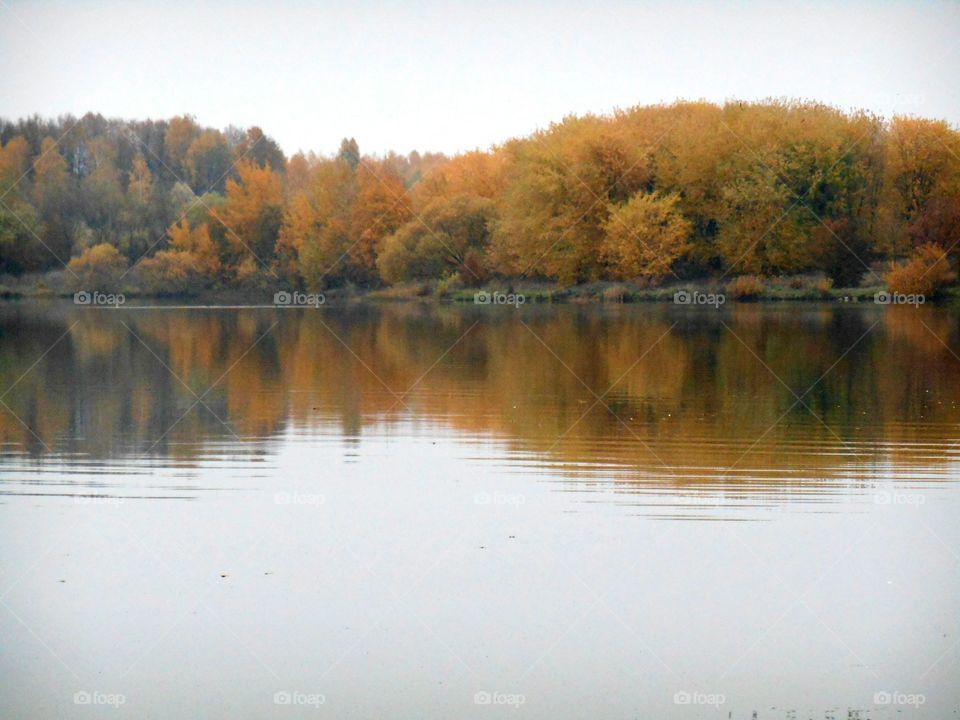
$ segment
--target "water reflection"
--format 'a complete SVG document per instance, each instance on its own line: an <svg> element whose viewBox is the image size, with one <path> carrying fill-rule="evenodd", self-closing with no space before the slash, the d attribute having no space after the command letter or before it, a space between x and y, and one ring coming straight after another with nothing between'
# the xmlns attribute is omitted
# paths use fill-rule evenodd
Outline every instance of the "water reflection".
<svg viewBox="0 0 960 720"><path fill-rule="evenodd" d="M785 496L815 504L894 474L929 484L949 477L957 451L960 387L956 314L935 308L736 306L720 312L662 306L481 308L419 305L330 307L320 310L228 309L96 309L24 303L5 305L0 314L0 359L6 391L0 416L7 492L30 492L30 484L52 481L34 473L54 467L69 483L95 489L111 487L111 474L151 473L157 466L182 480L161 486L195 493L213 486L195 482L198 468L227 467L255 476L281 444L326 438L356 452L377 436L482 441L473 456L520 473L548 471L569 490L602 490L644 513L648 497L668 491L682 512L685 494L711 493L778 504Z"/></svg>
<svg viewBox="0 0 960 720"><path fill-rule="evenodd" d="M957 315L941 309L737 305L718 312L668 306L564 307L343 306L318 310L230 309L97 310L54 303L0 306L0 558L0 716L77 717L76 692L120 693L129 701L110 717L275 717L277 692L323 693L329 717L491 718L497 710L474 699L489 692L520 693L527 701L508 713L519 718L820 718L957 717L958 674L958 412ZM922 707L877 704L894 692L924 696ZM677 702L693 693L723 695L719 707Z"/></svg>

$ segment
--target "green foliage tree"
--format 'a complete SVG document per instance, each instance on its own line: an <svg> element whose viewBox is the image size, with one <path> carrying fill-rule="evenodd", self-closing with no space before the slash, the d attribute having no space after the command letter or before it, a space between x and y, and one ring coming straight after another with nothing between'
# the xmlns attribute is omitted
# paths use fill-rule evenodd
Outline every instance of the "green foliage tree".
<svg viewBox="0 0 960 720"><path fill-rule="evenodd" d="M348 164L353 170L357 169L361 158L358 143L354 138L343 138L336 158Z"/></svg>
<svg viewBox="0 0 960 720"><path fill-rule="evenodd" d="M259 127L254 126L248 129L244 136L237 145L235 149L235 161L245 159L263 168L268 167L275 172L283 174L286 168L286 159L279 145L271 138L265 135Z"/></svg>
<svg viewBox="0 0 960 720"><path fill-rule="evenodd" d="M225 187L226 177L232 165L232 157L230 149L222 134L214 130L207 130L194 139L186 152L184 163L187 177L194 192L200 194L211 191L223 193Z"/></svg>
<svg viewBox="0 0 960 720"><path fill-rule="evenodd" d="M457 272L465 283L481 282L489 271L487 258L495 209L492 201L478 196L461 195L451 198L439 198L426 207L418 217L407 222L386 239L376 264L382 277L388 284L406 280L440 278L452 271Z"/></svg>
<svg viewBox="0 0 960 720"><path fill-rule="evenodd" d="M29 162L29 145L23 136L16 136L7 141L0 149L0 271L16 274L39 269L54 251L44 248L41 235L44 231L35 204L31 203L25 191L25 177Z"/></svg>

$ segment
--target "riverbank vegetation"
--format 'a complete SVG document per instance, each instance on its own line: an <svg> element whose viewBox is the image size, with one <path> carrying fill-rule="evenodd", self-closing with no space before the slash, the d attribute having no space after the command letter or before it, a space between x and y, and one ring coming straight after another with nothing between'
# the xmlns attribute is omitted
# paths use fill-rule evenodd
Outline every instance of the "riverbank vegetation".
<svg viewBox="0 0 960 720"><path fill-rule="evenodd" d="M27 285L60 294L80 289L163 295L265 291L280 288L339 291L418 288L446 297L478 288L544 282L562 294L575 287L602 286L601 299L652 296L684 283L727 288L731 297L761 295L775 287L784 296L841 296L843 289L882 287L929 296L954 283L960 244L960 134L944 122L907 117L885 120L866 112L845 112L817 103L772 101L718 105L696 102L632 108L606 116L569 117L527 137L511 139L494 148L447 157L439 154L364 156L355 140L345 139L333 158L301 153L288 157L260 128L214 130L183 116L164 121L110 121L98 115L0 122L0 271L8 288Z"/></svg>

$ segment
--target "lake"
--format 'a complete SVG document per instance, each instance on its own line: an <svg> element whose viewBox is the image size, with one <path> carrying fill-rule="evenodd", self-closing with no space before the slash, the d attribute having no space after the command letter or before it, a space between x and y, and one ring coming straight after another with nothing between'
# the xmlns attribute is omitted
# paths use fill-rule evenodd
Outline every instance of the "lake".
<svg viewBox="0 0 960 720"><path fill-rule="evenodd" d="M960 314L946 309L864 305L568 306L333 305L316 309L135 307L93 308L52 301L0 305L0 715L6 718L98 717L125 718L829 718L960 718Z"/></svg>

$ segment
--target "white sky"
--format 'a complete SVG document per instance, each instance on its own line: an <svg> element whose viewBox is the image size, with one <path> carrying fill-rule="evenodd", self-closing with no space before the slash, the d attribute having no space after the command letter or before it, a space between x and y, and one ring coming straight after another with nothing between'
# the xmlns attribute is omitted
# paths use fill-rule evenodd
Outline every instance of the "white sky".
<svg viewBox="0 0 960 720"><path fill-rule="evenodd" d="M342 136L355 136L364 152L427 150L456 151L489 145L543 126L566 115L685 98L717 101L775 96L818 99L844 108L865 107L887 116L895 112L925 115L960 123L960 3L908 2L527 2L274 2L254 3L34 1L0 0L0 117L96 112L112 117L159 118L190 112L205 126L259 125L290 154L298 149L334 152Z"/></svg>

